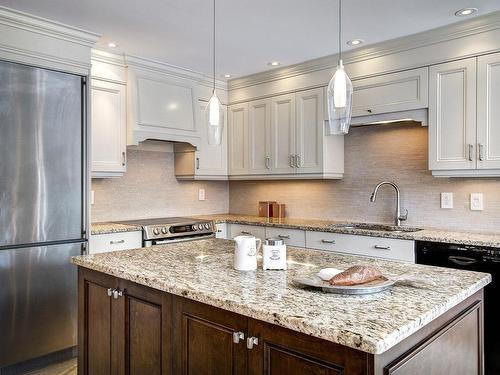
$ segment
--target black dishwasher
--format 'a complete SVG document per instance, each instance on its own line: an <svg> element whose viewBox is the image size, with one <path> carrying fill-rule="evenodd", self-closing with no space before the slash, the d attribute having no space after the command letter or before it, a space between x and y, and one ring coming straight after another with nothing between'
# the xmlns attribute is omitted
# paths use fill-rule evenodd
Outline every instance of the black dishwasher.
<svg viewBox="0 0 500 375"><path fill-rule="evenodd" d="M441 243L417 241L416 248L416 263L421 264L483 272L491 274L493 281L484 290L484 321L485 343L485 359L486 375L496 375L500 374L500 304L498 299L500 274L500 248L483 247Z"/></svg>

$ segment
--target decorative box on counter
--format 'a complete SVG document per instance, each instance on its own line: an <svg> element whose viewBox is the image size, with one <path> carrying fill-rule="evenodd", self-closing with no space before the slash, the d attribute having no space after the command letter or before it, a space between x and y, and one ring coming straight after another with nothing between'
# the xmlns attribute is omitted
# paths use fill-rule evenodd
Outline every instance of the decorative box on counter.
<svg viewBox="0 0 500 375"><path fill-rule="evenodd" d="M272 207L273 209L273 204L276 204L276 201L260 201L259 204L259 217L273 217L272 212L273 214Z"/></svg>

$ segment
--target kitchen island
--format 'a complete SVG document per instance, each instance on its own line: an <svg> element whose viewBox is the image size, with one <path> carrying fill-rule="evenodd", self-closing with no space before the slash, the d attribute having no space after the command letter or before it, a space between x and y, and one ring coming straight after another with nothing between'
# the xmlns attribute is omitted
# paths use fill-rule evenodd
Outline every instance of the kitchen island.
<svg viewBox="0 0 500 375"><path fill-rule="evenodd" d="M483 360L482 336L483 298L482 289L492 280L488 274L456 270L292 248L288 249L288 271L270 271L240 272L232 268L233 241L209 239L72 258L79 268L79 374L113 373L152 374L377 374L482 374ZM339 296L297 287L290 282L294 276L312 274L325 267L345 268L359 264L376 266L389 278L403 274L417 276L429 282L412 285L397 284L388 291L368 296Z"/></svg>

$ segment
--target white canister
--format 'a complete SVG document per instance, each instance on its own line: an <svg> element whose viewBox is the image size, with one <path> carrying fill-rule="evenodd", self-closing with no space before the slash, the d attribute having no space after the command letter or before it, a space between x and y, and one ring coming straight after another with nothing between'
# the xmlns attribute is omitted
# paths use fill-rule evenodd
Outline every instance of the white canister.
<svg viewBox="0 0 500 375"><path fill-rule="evenodd" d="M283 240L279 239L274 239L270 238L265 240L263 247L263 270L287 270L287 264L286 245Z"/></svg>
<svg viewBox="0 0 500 375"><path fill-rule="evenodd" d="M242 235L234 238L235 244L234 263L234 267L236 270L247 271L257 270L257 253L260 248L261 244L261 240L253 236Z"/></svg>

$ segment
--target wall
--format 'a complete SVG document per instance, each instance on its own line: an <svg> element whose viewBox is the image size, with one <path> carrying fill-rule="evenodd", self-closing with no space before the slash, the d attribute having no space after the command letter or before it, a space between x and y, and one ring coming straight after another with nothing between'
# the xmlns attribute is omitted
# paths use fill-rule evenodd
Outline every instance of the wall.
<svg viewBox="0 0 500 375"><path fill-rule="evenodd" d="M201 182L177 181L174 175L174 156L171 144L162 142L151 143L136 147L128 147L127 152L127 171L123 177L114 179L92 179L92 189L95 193L94 203L91 207L91 221L95 222L104 221L112 221L143 218L182 216L228 212L228 183L223 181L213 182ZM204 188L206 192L206 201L198 201L198 188Z"/></svg>
<svg viewBox="0 0 500 375"><path fill-rule="evenodd" d="M351 128L350 132L345 139L345 175L343 180L335 181L286 181L264 182L230 182L229 208L231 213L257 214L258 200L276 200L286 204L287 217L392 223L395 207L395 193L389 186L382 187L377 200L374 204L369 202L370 194L377 183L384 180L396 181L402 191L402 208L409 211L407 225L456 229L495 231L500 230L500 178L492 179L435 178L427 168L428 151L427 146L427 128L416 125L381 125L377 126ZM472 191L484 193L485 209L481 211L469 211L469 195ZM440 192L454 192L454 209L440 209Z"/></svg>

